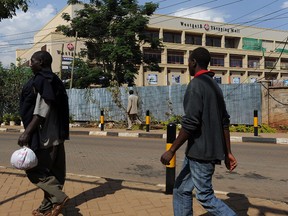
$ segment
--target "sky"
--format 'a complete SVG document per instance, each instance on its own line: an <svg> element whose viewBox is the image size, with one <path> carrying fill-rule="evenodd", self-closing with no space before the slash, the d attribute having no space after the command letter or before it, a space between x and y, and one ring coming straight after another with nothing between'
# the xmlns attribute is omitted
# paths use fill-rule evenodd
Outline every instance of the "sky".
<svg viewBox="0 0 288 216"><path fill-rule="evenodd" d="M277 30L284 30L288 32L288 0L160 0L152 2L160 4L155 14L172 15L210 21L221 22L238 25L244 25L265 28L269 28ZM0 61L5 67L10 65L10 63L15 63L15 49L23 49L31 47L33 43L33 35L38 31L66 6L67 0L51 0L47 1L39 0L30 0L29 9L26 13L18 11L16 16L11 19L5 19L0 22ZM138 0L138 4L142 5L149 0ZM90 0L84 0L87 4Z"/></svg>

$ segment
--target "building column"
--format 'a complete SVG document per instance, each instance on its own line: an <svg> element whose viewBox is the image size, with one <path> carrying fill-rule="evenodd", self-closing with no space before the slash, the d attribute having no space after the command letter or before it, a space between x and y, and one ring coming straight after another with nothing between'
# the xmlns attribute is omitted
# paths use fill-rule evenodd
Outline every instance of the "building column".
<svg viewBox="0 0 288 216"><path fill-rule="evenodd" d="M224 56L224 67L229 68L230 68L230 55L228 52L226 56Z"/></svg>
<svg viewBox="0 0 288 216"><path fill-rule="evenodd" d="M185 33L187 32L183 31L182 30L181 37L181 44L185 44Z"/></svg>
<svg viewBox="0 0 288 216"><path fill-rule="evenodd" d="M250 83L250 80L248 80L248 71L244 71L243 74L242 79L244 80L240 82L243 83L243 82L246 83ZM242 73L242 72L241 71L241 73Z"/></svg>
<svg viewBox="0 0 288 216"><path fill-rule="evenodd" d="M242 68L248 68L248 55L245 55L243 59L242 65L243 64Z"/></svg>
<svg viewBox="0 0 288 216"><path fill-rule="evenodd" d="M206 33L203 33L202 38L202 46L206 46Z"/></svg>
<svg viewBox="0 0 288 216"><path fill-rule="evenodd" d="M159 39L163 38L163 28L160 28L159 33Z"/></svg>
<svg viewBox="0 0 288 216"><path fill-rule="evenodd" d="M281 60L278 56L279 59L276 64L275 69L277 70L281 70ZM278 71L278 77L279 77L280 73ZM277 79L278 79L278 78L277 78Z"/></svg>
<svg viewBox="0 0 288 216"><path fill-rule="evenodd" d="M225 36L223 36L225 35L221 36L221 48L225 48Z"/></svg>
<svg viewBox="0 0 288 216"><path fill-rule="evenodd" d="M243 37L241 37L239 41L239 43L237 49L241 49L242 51L243 41Z"/></svg>
<svg viewBox="0 0 288 216"><path fill-rule="evenodd" d="M138 84L141 86L144 86L145 84L144 78L145 74L144 73L144 69L143 64L141 64L139 70L138 78L139 78Z"/></svg>
<svg viewBox="0 0 288 216"><path fill-rule="evenodd" d="M263 53L262 58L261 56L259 63L260 61L260 69L263 69L264 71L265 67L265 53ZM262 61L262 65L261 63Z"/></svg>
<svg viewBox="0 0 288 216"><path fill-rule="evenodd" d="M161 63L163 64L167 64L167 56L168 52L167 51L167 47L164 47L163 52L161 54Z"/></svg>
<svg viewBox="0 0 288 216"><path fill-rule="evenodd" d="M187 51L183 51L185 52L184 55L184 65L188 65L189 59L189 50L185 50Z"/></svg>

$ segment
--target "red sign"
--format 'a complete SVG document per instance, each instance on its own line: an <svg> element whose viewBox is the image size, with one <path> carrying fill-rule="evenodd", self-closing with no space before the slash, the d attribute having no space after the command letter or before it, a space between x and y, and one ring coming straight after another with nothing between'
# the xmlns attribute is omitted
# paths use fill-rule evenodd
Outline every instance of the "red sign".
<svg viewBox="0 0 288 216"><path fill-rule="evenodd" d="M210 28L209 24L204 24L204 28L207 32Z"/></svg>
<svg viewBox="0 0 288 216"><path fill-rule="evenodd" d="M67 46L68 50L73 51L74 49L74 45L72 43L68 43Z"/></svg>

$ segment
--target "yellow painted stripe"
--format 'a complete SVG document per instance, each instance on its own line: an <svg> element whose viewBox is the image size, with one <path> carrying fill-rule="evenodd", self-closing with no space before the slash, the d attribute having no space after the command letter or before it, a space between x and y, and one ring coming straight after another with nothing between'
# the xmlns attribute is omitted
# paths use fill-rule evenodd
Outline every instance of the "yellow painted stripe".
<svg viewBox="0 0 288 216"><path fill-rule="evenodd" d="M171 160L169 165L166 165L166 167L173 168L175 168L176 164L176 154L174 154L173 158ZM166 146L166 151L167 151L171 148L172 144L171 143L167 143Z"/></svg>
<svg viewBox="0 0 288 216"><path fill-rule="evenodd" d="M150 116L146 116L146 124L150 124Z"/></svg>
<svg viewBox="0 0 288 216"><path fill-rule="evenodd" d="M254 127L258 127L258 117L254 117Z"/></svg>
<svg viewBox="0 0 288 216"><path fill-rule="evenodd" d="M103 124L104 124L104 116L100 116L100 123Z"/></svg>

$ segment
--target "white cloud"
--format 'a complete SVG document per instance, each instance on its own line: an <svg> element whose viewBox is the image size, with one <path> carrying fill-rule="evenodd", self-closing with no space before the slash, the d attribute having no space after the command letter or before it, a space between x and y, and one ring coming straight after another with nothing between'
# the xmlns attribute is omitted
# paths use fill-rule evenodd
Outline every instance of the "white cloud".
<svg viewBox="0 0 288 216"><path fill-rule="evenodd" d="M288 1L287 1L283 2L283 3L281 7L282 8L288 8Z"/></svg>
<svg viewBox="0 0 288 216"><path fill-rule="evenodd" d="M196 7L194 8L186 9L186 10L182 8L182 9L177 10L173 15L176 16L184 17L188 18L204 20L210 21L221 22L225 22L225 18L229 18L230 16L219 11L213 10L211 10L207 7Z"/></svg>
<svg viewBox="0 0 288 216"><path fill-rule="evenodd" d="M33 35L40 29L55 16L55 8L50 4L41 9L31 8L30 7L27 13L21 11L17 11L17 15L11 19L5 19L0 22L1 26L0 31L0 61L4 66L8 66L11 63L15 63L15 53L16 49L24 49L32 46L28 44L33 42Z"/></svg>

